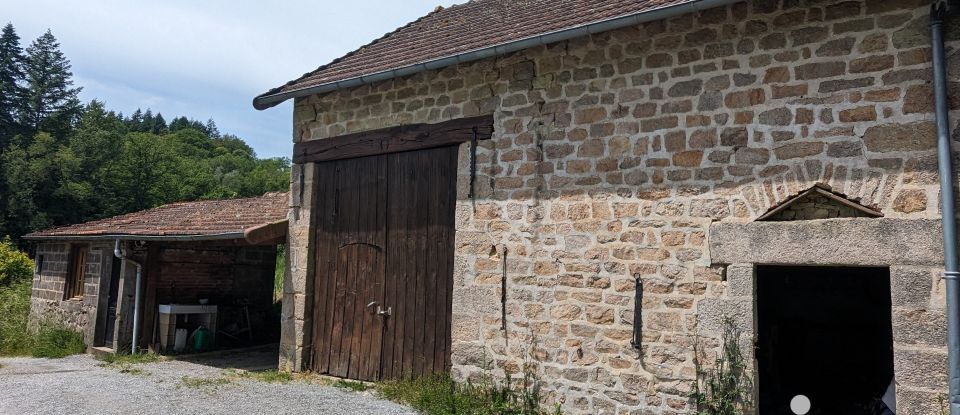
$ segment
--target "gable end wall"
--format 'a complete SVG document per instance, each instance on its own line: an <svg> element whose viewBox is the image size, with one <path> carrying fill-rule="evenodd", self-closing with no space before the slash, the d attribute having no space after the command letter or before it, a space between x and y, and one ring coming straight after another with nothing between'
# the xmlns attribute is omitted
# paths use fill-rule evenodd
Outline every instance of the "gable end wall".
<svg viewBox="0 0 960 415"><path fill-rule="evenodd" d="M494 373L518 372L525 362L533 364L548 398L572 413L687 413L694 370L691 345L698 334L711 338L717 333L698 325L698 305L705 299L722 298L730 288L725 265L710 262L710 224L749 222L782 200L819 182L881 210L888 219L938 219L938 191L927 24L928 3L914 0L824 1L746 2L527 50L518 53L334 93L295 100L294 142L413 123L431 123L482 114L495 115L494 139L479 144L476 200L468 200L469 160L467 145L462 146L458 190L453 330L453 372L459 379L479 375L490 362ZM313 189L313 166L305 165L302 201L298 166L294 169L288 262L282 324L281 367L299 371L307 366L312 311L310 203ZM635 275L641 275L645 288L642 357L630 347ZM500 255L507 249L507 337L500 329ZM949 52L953 102L960 105L960 54ZM947 387L936 380L918 389L932 400ZM935 276L929 307L943 307L941 283ZM951 52L960 45L957 25L947 30ZM926 413L924 408L902 408L903 413Z"/></svg>

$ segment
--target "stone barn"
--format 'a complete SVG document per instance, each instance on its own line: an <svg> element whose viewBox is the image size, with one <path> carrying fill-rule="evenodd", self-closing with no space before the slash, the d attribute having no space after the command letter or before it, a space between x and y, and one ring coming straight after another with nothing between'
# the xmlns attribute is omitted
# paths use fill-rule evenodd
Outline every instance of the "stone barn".
<svg viewBox="0 0 960 415"><path fill-rule="evenodd" d="M960 106L960 22L923 0L737 0L525 1L475 0L433 12L319 68L253 99L260 110L293 98L293 168L280 361L283 369L369 380L449 372L457 379L533 371L547 399L571 413L694 414L690 394L698 377L697 362L711 362L725 330L738 330L753 382L752 407L761 414L788 414L794 397L807 396L815 413L865 414L881 401L899 414L959 413L960 397L947 389L958 362L948 351L958 333L950 278L956 271L949 114Z"/></svg>
<svg viewBox="0 0 960 415"><path fill-rule="evenodd" d="M143 211L95 221L50 229L25 235L25 239L35 242L35 262L30 319L32 325L51 323L81 331L88 350L111 353L128 352L135 346L138 350L173 351L176 328L192 331L202 325L214 334L213 346L224 347L277 342L279 337L279 321L274 305L274 284L278 245L286 243L288 194L269 193L261 197L241 199L175 203Z"/></svg>

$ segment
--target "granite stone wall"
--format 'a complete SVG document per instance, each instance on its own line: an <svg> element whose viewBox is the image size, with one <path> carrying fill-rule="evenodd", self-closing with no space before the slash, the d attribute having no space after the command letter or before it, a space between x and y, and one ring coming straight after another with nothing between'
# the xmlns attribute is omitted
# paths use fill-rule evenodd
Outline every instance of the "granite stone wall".
<svg viewBox="0 0 960 415"><path fill-rule="evenodd" d="M72 299L64 299L64 290L70 262L71 243L45 243L38 244L35 259L38 265L34 274L31 300L30 323L32 328L36 328L39 324L52 324L72 329L83 334L86 345L93 345L94 341L101 276L101 271L105 265L105 257L108 261L112 254L112 246L101 244L82 243L87 247L86 263L84 273L84 286L82 298Z"/></svg>
<svg viewBox="0 0 960 415"><path fill-rule="evenodd" d="M932 101L927 2L912 0L827 1L762 0L713 9L343 91L297 99L294 112L294 142L412 123L431 123L480 114L494 114L494 139L479 144L476 198L468 200L468 145L461 147L453 303L453 372L461 380L491 369L497 375L531 366L543 383L547 398L572 413L690 413L689 393L695 376L692 345L696 337L717 338L717 328L702 325L702 308L732 289L726 264L755 261L711 261L711 223L748 223L787 197L820 182L881 211L887 219L938 219L938 185ZM312 165L294 168L288 263L282 324L281 367L301 371L311 346L311 235ZM947 37L954 121L960 114L960 29L949 26ZM639 354L630 345L635 275L644 283L643 347ZM941 369L937 359L897 360L898 377ZM930 277L928 308L944 302L939 272L927 263L922 279ZM925 378L920 396L931 401L947 389L941 378ZM932 319L923 324L924 335L939 336L943 321ZM500 292L506 290L507 331L501 331ZM932 404L902 409L907 413L935 413ZM499 281L504 259L509 280L504 288Z"/></svg>

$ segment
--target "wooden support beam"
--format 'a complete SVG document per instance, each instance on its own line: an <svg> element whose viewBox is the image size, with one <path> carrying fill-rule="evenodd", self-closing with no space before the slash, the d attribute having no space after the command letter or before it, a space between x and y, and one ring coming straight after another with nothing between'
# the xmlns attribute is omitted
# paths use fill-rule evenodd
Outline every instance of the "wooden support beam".
<svg viewBox="0 0 960 415"><path fill-rule="evenodd" d="M297 143L294 147L293 163L302 163L328 161L439 147L471 141L476 130L478 140L491 139L493 130L493 115L463 118L435 124L413 124L363 132L316 140Z"/></svg>
<svg viewBox="0 0 960 415"><path fill-rule="evenodd" d="M244 230L244 237L247 242L252 245L265 244L266 242L278 240L282 240L287 236L288 220L283 220Z"/></svg>

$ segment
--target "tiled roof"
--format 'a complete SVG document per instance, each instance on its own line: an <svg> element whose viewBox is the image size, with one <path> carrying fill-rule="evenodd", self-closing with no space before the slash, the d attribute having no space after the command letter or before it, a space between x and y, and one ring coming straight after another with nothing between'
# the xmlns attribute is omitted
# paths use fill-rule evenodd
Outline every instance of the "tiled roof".
<svg viewBox="0 0 960 415"><path fill-rule="evenodd" d="M639 14L662 8L693 2L693 0L475 0L446 8L439 8L423 17L282 86L272 89L259 97L291 92L353 78L401 68L467 52L535 37L567 29L621 17Z"/></svg>
<svg viewBox="0 0 960 415"><path fill-rule="evenodd" d="M185 202L174 203L142 211L84 223L58 227L32 233L24 237L28 239L69 239L119 237L153 239L175 239L189 237L200 237L197 239L232 239L243 238L244 231L261 226L286 220L288 209L288 193L268 193L260 197L238 199Z"/></svg>

